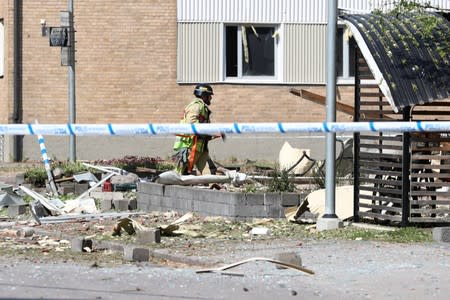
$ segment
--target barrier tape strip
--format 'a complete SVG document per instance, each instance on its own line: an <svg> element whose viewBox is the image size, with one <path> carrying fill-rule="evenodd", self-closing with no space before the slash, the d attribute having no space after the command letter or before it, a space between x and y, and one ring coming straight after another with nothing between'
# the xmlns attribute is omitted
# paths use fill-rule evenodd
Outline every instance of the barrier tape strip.
<svg viewBox="0 0 450 300"><path fill-rule="evenodd" d="M191 134L209 134L214 135L218 133L237 134L271 133L328 132L341 133L348 132L443 132L450 131L450 121L427 121L405 122L398 121L380 122L375 122L324 122L282 123L278 122L270 123L216 123L194 124L154 124L150 123L144 124L114 124L110 123L106 124L0 124L0 135L49 135L64 136L68 135L87 136L109 135L120 136Z"/></svg>

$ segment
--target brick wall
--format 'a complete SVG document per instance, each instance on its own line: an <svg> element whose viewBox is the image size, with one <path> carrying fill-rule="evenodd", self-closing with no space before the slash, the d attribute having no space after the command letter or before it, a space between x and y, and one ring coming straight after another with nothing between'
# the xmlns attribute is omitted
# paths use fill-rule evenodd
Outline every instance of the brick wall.
<svg viewBox="0 0 450 300"><path fill-rule="evenodd" d="M80 123L100 123L177 122L184 105L192 99L192 85L177 85L176 80L176 0L138 0L132 1L113 0L109 1L74 1L75 27L77 31L76 99L77 116L76 121ZM48 37L42 37L40 20L45 19L48 26L60 26L59 11L67 10L67 1L23 1L23 104L24 122L33 122L37 119L42 123L55 123L68 122L67 67L60 66L60 47L49 47ZM289 86L214 84L215 95L212 106L214 122L303 121L322 121L325 117L325 107L311 103L289 93ZM7 19L8 40L8 74L0 82L0 104L9 103L8 111L12 111L12 1L1 1L3 7L10 5L5 11L0 10L0 17ZM348 104L352 104L352 88L343 88L340 94ZM325 95L325 87L311 87L318 93ZM1 110L0 117L3 123L7 120L7 111ZM338 120L348 120L344 115L338 114Z"/></svg>

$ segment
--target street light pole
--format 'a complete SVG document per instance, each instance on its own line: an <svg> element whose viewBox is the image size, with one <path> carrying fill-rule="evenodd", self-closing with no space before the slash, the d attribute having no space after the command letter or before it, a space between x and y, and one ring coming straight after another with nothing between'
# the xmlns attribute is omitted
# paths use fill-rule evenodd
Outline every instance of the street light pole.
<svg viewBox="0 0 450 300"><path fill-rule="evenodd" d="M76 114L75 81L75 33L73 21L73 0L68 0L69 23L70 41L69 57L68 76L68 95L69 101L68 105L69 111L69 123L72 124L76 122ZM69 160L72 162L76 161L76 139L75 135L69 135Z"/></svg>
<svg viewBox="0 0 450 300"><path fill-rule="evenodd" d="M326 139L325 192L325 212L323 216L319 218L316 225L318 230L323 230L336 229L342 226L342 222L340 221L335 213L335 197L336 183L335 178L336 172L335 168L336 152L336 133L332 132L326 132ZM328 4L327 43L327 79L326 88L327 92L326 97L326 122L336 122L336 65L335 61L336 45L337 15L337 0L328 0Z"/></svg>

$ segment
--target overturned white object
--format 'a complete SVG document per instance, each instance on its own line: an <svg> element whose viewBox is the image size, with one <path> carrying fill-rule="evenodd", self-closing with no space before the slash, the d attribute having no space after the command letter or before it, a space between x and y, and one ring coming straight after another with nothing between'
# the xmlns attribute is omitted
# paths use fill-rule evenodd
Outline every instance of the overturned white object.
<svg viewBox="0 0 450 300"><path fill-rule="evenodd" d="M234 171L230 171L225 175L201 175L197 176L193 175L181 175L175 171L166 171L168 172L161 173L156 181L157 183L169 185L194 185L198 184L221 183L228 183L232 182L236 184L239 184L247 180L247 176L245 174Z"/></svg>
<svg viewBox="0 0 450 300"><path fill-rule="evenodd" d="M97 213L98 211L96 207L95 200L92 198L82 198L84 199L80 199L70 200L66 201L64 206L63 208L64 212L69 213L81 213L90 214Z"/></svg>
<svg viewBox="0 0 450 300"><path fill-rule="evenodd" d="M335 212L338 217L342 220L348 219L352 217L354 212L354 185L336 186L335 199ZM325 213L325 189L321 189L312 192L305 198L308 202L308 207L311 213L316 214L320 217ZM360 208L361 211L365 211L370 210L367 208ZM362 194L367 193L372 193L369 191L361 191Z"/></svg>
<svg viewBox="0 0 450 300"><path fill-rule="evenodd" d="M294 148L287 142L285 142L282 147L279 153L279 165L281 170L288 170L292 168L289 172L290 173L298 175L305 175L311 168L315 161L309 159L310 155L310 149L304 149Z"/></svg>

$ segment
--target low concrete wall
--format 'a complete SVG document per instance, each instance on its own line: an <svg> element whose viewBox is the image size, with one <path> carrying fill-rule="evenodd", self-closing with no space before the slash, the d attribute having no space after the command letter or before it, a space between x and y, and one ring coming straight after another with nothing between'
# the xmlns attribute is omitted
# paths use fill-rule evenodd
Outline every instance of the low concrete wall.
<svg viewBox="0 0 450 300"><path fill-rule="evenodd" d="M285 218L284 211L286 207L296 206L300 203L301 195L294 193L261 193L249 194L234 192L228 192L190 187L171 185L165 185L153 183L138 183L137 205L139 210L146 211L166 211L173 210L183 212L195 212L204 216L225 216L235 219L258 218Z"/></svg>

